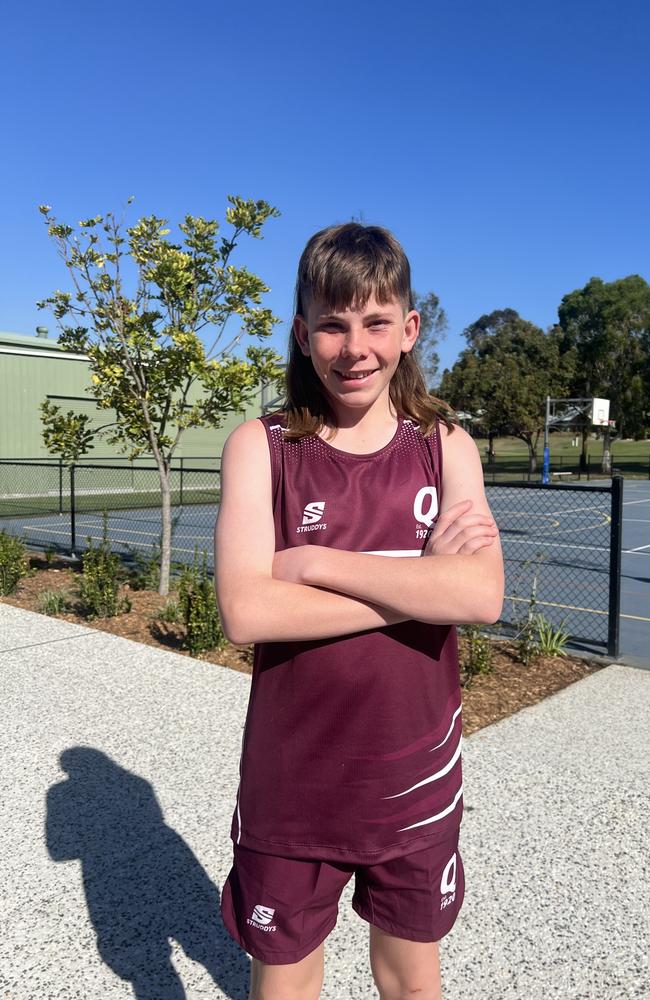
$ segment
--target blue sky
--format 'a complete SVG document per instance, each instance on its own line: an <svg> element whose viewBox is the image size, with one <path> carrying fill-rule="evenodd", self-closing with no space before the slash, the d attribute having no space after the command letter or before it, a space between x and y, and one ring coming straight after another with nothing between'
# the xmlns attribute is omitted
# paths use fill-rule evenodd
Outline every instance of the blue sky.
<svg viewBox="0 0 650 1000"><path fill-rule="evenodd" d="M36 2L12 6L4 15L0 60L3 152L0 167L2 217L0 329L31 333L37 324L56 325L35 307L36 300L65 285L66 274L47 238L37 205L48 202L60 218L71 221L120 207L134 194L129 220L151 212L177 222L186 212L222 219L227 193L268 199L283 215L268 224L265 240L242 247L240 258L272 287L267 303L286 321L290 320L296 263L308 236L324 225L358 216L394 230L410 257L417 291L438 293L451 327L441 350L443 366L452 364L463 345L462 328L492 309L510 307L544 327L554 322L561 296L597 275L609 281L636 272L650 280L649 83L650 5L640 0L545 0L462 0L259 3L115 1L109 6ZM284 353L286 322L273 340Z"/></svg>

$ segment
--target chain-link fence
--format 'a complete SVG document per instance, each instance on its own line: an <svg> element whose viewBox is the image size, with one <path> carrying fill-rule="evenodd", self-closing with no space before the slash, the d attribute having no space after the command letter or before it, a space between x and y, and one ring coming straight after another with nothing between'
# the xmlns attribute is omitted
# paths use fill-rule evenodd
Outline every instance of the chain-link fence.
<svg viewBox="0 0 650 1000"><path fill-rule="evenodd" d="M606 647L610 655L618 655L618 634L621 542L622 478L616 476L610 485L565 484L546 486L536 483L486 483L488 499L500 531L506 566L506 594L500 628L507 634L515 634L532 613L541 613L555 627L562 626L572 639ZM13 462L0 460L0 529L23 537L28 546L76 555L86 547L88 536L95 542L102 537L104 512L112 548L123 555L138 553L149 559L160 547L161 499L157 467L152 465L126 466L81 463L70 468L51 462ZM212 537L219 501L219 468L193 467L179 461L170 472L173 534L172 560L177 563L191 562L196 554L206 553L208 569L213 570Z"/></svg>
<svg viewBox="0 0 650 1000"><path fill-rule="evenodd" d="M531 614L541 614L555 627L561 627L575 640L606 647L611 656L618 654L618 624L620 609L620 570L623 478L615 477L610 486L515 484L486 484L488 501L499 528L505 562L506 590L500 628L507 634L516 634Z"/></svg>
<svg viewBox="0 0 650 1000"><path fill-rule="evenodd" d="M109 465L105 463L79 463L69 467L50 462L1 460L0 465L0 529L22 537L30 547L76 556L87 547L89 537L95 544L102 536L105 518L111 547L122 555L137 554L149 559L159 550L161 531L161 492L158 468L153 465ZM211 563L212 536L219 500L219 468L193 467L184 460L175 464L170 472L173 541L172 560L179 563L191 562L195 554L206 552Z"/></svg>

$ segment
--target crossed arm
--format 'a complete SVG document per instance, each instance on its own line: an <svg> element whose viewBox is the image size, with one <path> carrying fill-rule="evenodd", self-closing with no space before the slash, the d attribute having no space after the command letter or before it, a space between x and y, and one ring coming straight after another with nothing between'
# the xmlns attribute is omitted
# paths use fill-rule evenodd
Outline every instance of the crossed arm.
<svg viewBox="0 0 650 1000"><path fill-rule="evenodd" d="M229 437L222 458L222 497L215 535L215 580L224 631L232 642L293 641L335 637L411 619L447 624L494 622L499 616L503 598L503 566L499 541L484 494L482 471L477 449L469 436L457 426L451 435L443 431L443 498L440 516L422 557L390 558L309 545L296 547L276 554L272 504L271 469L265 430L255 419L239 426Z"/></svg>

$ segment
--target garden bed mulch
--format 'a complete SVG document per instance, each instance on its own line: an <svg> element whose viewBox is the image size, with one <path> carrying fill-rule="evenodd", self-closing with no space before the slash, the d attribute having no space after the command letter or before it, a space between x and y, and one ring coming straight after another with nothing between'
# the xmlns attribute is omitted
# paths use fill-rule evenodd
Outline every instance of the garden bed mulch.
<svg viewBox="0 0 650 1000"><path fill-rule="evenodd" d="M461 681L463 685L463 731L468 735L539 701L603 667L602 663L572 656L558 657L542 656L526 667L518 660L515 647L506 640L493 642L492 671L467 679L461 668ZM183 625L158 620L155 615L168 599L151 590L137 590L126 587L124 591L132 603L132 610L116 617L90 620L82 616L79 606L57 617L149 645L173 651L182 655L191 655L183 648L184 630ZM0 601L31 611L39 611L39 597L46 590L67 590L72 601L76 602L79 573L65 564L54 561L48 566L41 558L31 557L32 573L21 580L15 592ZM246 673L252 672L252 648L227 645L223 648L202 654L199 659ZM465 650L462 637L460 646L462 664Z"/></svg>

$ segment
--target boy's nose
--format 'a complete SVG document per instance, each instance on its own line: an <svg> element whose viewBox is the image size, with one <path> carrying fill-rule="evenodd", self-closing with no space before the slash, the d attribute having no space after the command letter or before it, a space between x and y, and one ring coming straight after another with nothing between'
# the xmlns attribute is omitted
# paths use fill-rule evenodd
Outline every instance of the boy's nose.
<svg viewBox="0 0 650 1000"><path fill-rule="evenodd" d="M354 358L361 358L367 356L368 352L368 340L366 332L362 329L348 331L343 344L343 355Z"/></svg>

